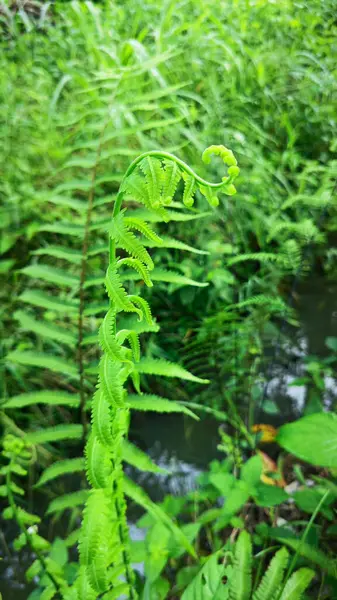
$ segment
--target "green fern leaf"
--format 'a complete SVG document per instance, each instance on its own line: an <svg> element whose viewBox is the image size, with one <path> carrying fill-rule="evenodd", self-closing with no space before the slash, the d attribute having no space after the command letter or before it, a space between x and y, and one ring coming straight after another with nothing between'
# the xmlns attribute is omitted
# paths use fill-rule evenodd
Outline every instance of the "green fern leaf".
<svg viewBox="0 0 337 600"><path fill-rule="evenodd" d="M299 600L303 597L303 593L307 588L315 575L315 572L310 569L306 568L301 568L293 574L287 582L283 591L281 595L280 600Z"/></svg>
<svg viewBox="0 0 337 600"><path fill-rule="evenodd" d="M45 255L64 260L73 264L77 264L77 265L81 264L82 258L82 253L73 249L61 246L50 245L45 247L40 248L34 251L32 254L37 255Z"/></svg>
<svg viewBox="0 0 337 600"><path fill-rule="evenodd" d="M143 244L149 247L156 247L169 248L176 249L189 252L200 255L209 255L209 251L200 250L189 245L179 240L165 236L162 236L160 245L153 241L148 241Z"/></svg>
<svg viewBox="0 0 337 600"><path fill-rule="evenodd" d="M77 314L79 305L77 300L69 300L61 298L36 290L27 290L18 297L21 301L31 305L58 312L65 313L69 315Z"/></svg>
<svg viewBox="0 0 337 600"><path fill-rule="evenodd" d="M180 286L188 285L196 287L206 287L210 284L207 283L199 282L178 273L172 270L168 270L156 268L151 273L151 277L152 281L166 282L176 284ZM139 276L132 273L128 274L124 277L130 280L138 280Z"/></svg>
<svg viewBox="0 0 337 600"><path fill-rule="evenodd" d="M95 432L100 442L104 445L108 447L113 446L113 438L111 428L111 421L112 417L109 403L100 389L95 392L92 403L92 418L93 428L95 428Z"/></svg>
<svg viewBox="0 0 337 600"><path fill-rule="evenodd" d="M122 384L120 378L120 364L112 361L107 355L104 354L100 362L99 372L99 376L101 388L106 399L112 407L124 407L124 397Z"/></svg>
<svg viewBox="0 0 337 600"><path fill-rule="evenodd" d="M252 545L250 536L246 531L242 531L235 545L234 558L234 567L232 576L230 581L229 594L229 600L249 600L251 592L251 578L252 556Z"/></svg>
<svg viewBox="0 0 337 600"><path fill-rule="evenodd" d="M51 514L60 513L68 509L72 509L82 505L87 501L89 494L89 490L83 490L75 492L69 494L65 494L54 499L49 505L47 509L46 514Z"/></svg>
<svg viewBox="0 0 337 600"><path fill-rule="evenodd" d="M212 212L207 211L203 212L188 213L177 210L165 209L165 219L157 212L144 209L135 209L132 214L138 218L143 218L146 222L157 223L170 221L179 222L188 222L212 216Z"/></svg>
<svg viewBox="0 0 337 600"><path fill-rule="evenodd" d="M130 407L135 410L156 412L161 413L180 413L185 414L199 421L199 417L185 406L169 399L150 394L143 394L141 395L131 394L127 396L127 401Z"/></svg>
<svg viewBox="0 0 337 600"><path fill-rule="evenodd" d="M136 368L139 373L151 375L157 375L167 377L176 377L181 379L199 383L206 384L210 381L195 376L191 373L179 365L175 363L170 362L163 359L142 358L136 366Z"/></svg>
<svg viewBox="0 0 337 600"><path fill-rule="evenodd" d="M73 378L78 379L78 370L76 365L69 361L66 361L57 357L50 356L40 353L29 351L22 352L17 350L8 354L6 358L9 361L24 365L33 366L50 369L51 371L60 372Z"/></svg>
<svg viewBox="0 0 337 600"><path fill-rule="evenodd" d="M106 566L106 561L102 561L102 555L98 556L95 556L95 558L91 563L88 568L88 577L91 585L99 595L105 592L109 586L108 573Z"/></svg>
<svg viewBox="0 0 337 600"><path fill-rule="evenodd" d="M188 208L192 207L194 203L195 181L194 177L190 175L186 174L183 175L184 180L183 203Z"/></svg>
<svg viewBox="0 0 337 600"><path fill-rule="evenodd" d="M164 162L164 170L163 189L162 194L164 203L169 204L171 203L175 194L178 184L181 178L181 174L178 166L175 162L166 160Z"/></svg>
<svg viewBox="0 0 337 600"><path fill-rule="evenodd" d="M104 488L108 488L109 484L111 485L111 477L112 469L110 457L110 451L100 443L97 437L92 432L90 436L85 450L86 460L86 471L88 480L92 487L97 489Z"/></svg>
<svg viewBox="0 0 337 600"><path fill-rule="evenodd" d="M130 258L125 258L117 261L116 266L118 268L121 266L125 265L129 267L134 269L140 276L148 287L152 287L153 285L149 275L148 269L138 259Z"/></svg>
<svg viewBox="0 0 337 600"><path fill-rule="evenodd" d="M66 439L81 439L82 435L82 425L78 424L62 424L51 427L29 432L25 435L25 439L31 444L35 444L54 443Z"/></svg>
<svg viewBox="0 0 337 600"><path fill-rule="evenodd" d="M83 514L83 521L81 533L79 541L80 555L80 561L82 565L89 565L94 559L96 554L99 550L100 542L103 534L111 531L109 520L109 516L108 499L103 490L92 490L86 493L86 505Z"/></svg>
<svg viewBox="0 0 337 600"><path fill-rule="evenodd" d="M207 200L210 206L214 208L218 206L219 204L219 200L214 190L211 188L207 186L201 186L200 184L199 189L200 191L204 196Z"/></svg>
<svg viewBox="0 0 337 600"><path fill-rule="evenodd" d="M170 473L165 469L163 469L158 466L151 460L149 456L142 451L133 444L126 440L123 440L122 449L122 457L124 461L140 470L145 472L149 472L165 474Z"/></svg>
<svg viewBox="0 0 337 600"><path fill-rule="evenodd" d="M153 262L149 254L145 248L132 232L128 230L124 222L124 217L122 212L117 217L113 218L109 228L109 233L111 237L116 243L120 247L133 257L136 258L145 264L150 269L154 268Z"/></svg>
<svg viewBox="0 0 337 600"><path fill-rule="evenodd" d="M68 287L73 288L79 285L79 279L77 276L69 274L68 272L48 265L39 264L37 265L30 265L22 269L21 272L28 276L32 278L41 280L59 286L64 287Z"/></svg>
<svg viewBox="0 0 337 600"><path fill-rule="evenodd" d="M76 237L83 238L84 234L84 228L82 225L76 224L69 222L56 222L52 224L45 224L41 226L39 230L42 231L54 233L62 235L68 235Z"/></svg>
<svg viewBox="0 0 337 600"><path fill-rule="evenodd" d="M14 314L14 318L19 321L22 329L30 331L36 334L42 338L46 338L59 341L75 348L77 340L75 335L68 330L46 322L42 320L38 321L23 311L16 311Z"/></svg>
<svg viewBox="0 0 337 600"><path fill-rule="evenodd" d="M75 394L69 394L65 392L57 392L53 390L44 390L42 391L30 392L11 397L3 401L0 405L3 408L9 409L16 408L21 408L32 405L38 404L70 406L75 407L79 405L79 397Z"/></svg>
<svg viewBox="0 0 337 600"><path fill-rule="evenodd" d="M93 589L89 581L85 567L80 567L79 575L76 581L76 588L78 595L78 600L86 599L87 600L97 600L97 593Z"/></svg>
<svg viewBox="0 0 337 600"><path fill-rule="evenodd" d="M76 472L80 472L84 471L85 467L85 461L82 457L80 458L76 458L58 461L54 463L44 470L41 476L35 485L35 487L40 487L46 483L51 481L61 476L68 474L72 474Z"/></svg>
<svg viewBox="0 0 337 600"><path fill-rule="evenodd" d="M106 314L99 331L99 338L100 344L102 348L108 355L112 360L119 360L122 362L129 362L125 357L125 349L122 348L114 334L114 323L116 315L116 312L114 308L110 308Z"/></svg>
<svg viewBox="0 0 337 600"><path fill-rule="evenodd" d="M135 304L139 306L142 317L143 319L143 315L147 323L151 328L154 327L154 322L153 320L150 306L148 302L139 296L131 295L128 297L134 306Z"/></svg>
<svg viewBox="0 0 337 600"><path fill-rule="evenodd" d="M260 252L258 253L242 254L231 259L227 263L228 267L241 262L251 261L255 261L268 264L269 263L276 263L274 262L282 263L284 262L284 258L278 254L269 253L265 252Z"/></svg>
<svg viewBox="0 0 337 600"><path fill-rule="evenodd" d="M106 287L109 297L114 305L119 311L123 310L127 312L137 312L141 320L142 314L134 305L130 300L122 284L116 269L115 263L113 263L108 266L105 282Z"/></svg>
<svg viewBox="0 0 337 600"><path fill-rule="evenodd" d="M289 554L286 548L281 548L276 554L271 561L267 571L264 576L257 590L253 595L253 600L270 600L275 592L278 590L283 578L284 571L287 565Z"/></svg>
<svg viewBox="0 0 337 600"><path fill-rule="evenodd" d="M128 229L136 229L140 233L146 238L154 243L160 247L162 244L162 240L149 226L144 220L134 217L124 217L124 223Z"/></svg>
<svg viewBox="0 0 337 600"><path fill-rule="evenodd" d="M163 178L163 171L161 161L155 158L149 156L142 160L139 166L145 176L146 184L146 189L150 206L154 208L154 209L159 208L161 199Z"/></svg>
<svg viewBox="0 0 337 600"><path fill-rule="evenodd" d="M123 329L117 333L116 337L122 344L126 338L129 342L133 356L133 360L137 363L140 359L140 346L139 335L135 331Z"/></svg>

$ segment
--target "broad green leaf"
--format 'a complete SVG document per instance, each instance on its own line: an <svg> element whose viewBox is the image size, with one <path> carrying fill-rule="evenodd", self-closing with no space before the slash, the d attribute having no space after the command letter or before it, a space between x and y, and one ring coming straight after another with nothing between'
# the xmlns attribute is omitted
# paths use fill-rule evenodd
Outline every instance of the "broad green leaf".
<svg viewBox="0 0 337 600"><path fill-rule="evenodd" d="M314 465L332 468L337 468L337 415L330 413L314 413L291 423L283 425L278 431L276 439L279 444L288 451L301 459Z"/></svg>

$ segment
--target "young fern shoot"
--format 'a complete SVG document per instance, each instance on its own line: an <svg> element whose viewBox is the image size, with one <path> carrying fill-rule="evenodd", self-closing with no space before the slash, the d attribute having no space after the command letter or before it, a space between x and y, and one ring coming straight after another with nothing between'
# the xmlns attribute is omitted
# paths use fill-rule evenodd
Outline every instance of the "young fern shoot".
<svg viewBox="0 0 337 600"><path fill-rule="evenodd" d="M136 368L140 358L139 335L132 329L118 330L118 316L123 312L136 314L138 318L152 324L151 310L147 302L139 296L129 295L123 284L129 273L124 269L135 270L147 286L152 286L150 273L154 266L152 259L137 233L149 240L156 246L160 246L161 240L146 222L137 217L129 216L122 206L123 200L133 200L145 205L146 209L157 214L165 221L169 221L170 215L166 208L172 201L180 181L184 181L183 202L188 208L193 205L195 193L199 190L213 208L219 204L217 192L233 195L236 191L233 183L239 172L236 160L232 152L223 146L210 146L203 154L203 161L209 164L212 153L221 157L228 168L228 174L218 183L211 183L198 176L186 163L169 153L160 151L152 151L142 154L131 163L124 176L115 202L111 224L109 228L110 242L110 257L105 283L110 300L110 307L101 325L99 337L103 353L100 361L98 385L92 403L91 432L85 449L87 477L91 488L84 512L79 544L80 560L80 569L71 600L94 600L98 597L108 599L123 597L137 599L128 552L128 534L126 518L126 505L123 492L122 445L127 433L129 413L125 384L130 376L136 389L139 390L139 373ZM120 259L115 251L122 248L124 257Z"/></svg>

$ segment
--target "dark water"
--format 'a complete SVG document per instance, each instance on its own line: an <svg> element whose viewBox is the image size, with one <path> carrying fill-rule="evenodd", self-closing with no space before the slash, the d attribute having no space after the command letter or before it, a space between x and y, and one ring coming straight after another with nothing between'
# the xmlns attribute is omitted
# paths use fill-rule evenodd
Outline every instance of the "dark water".
<svg viewBox="0 0 337 600"><path fill-rule="evenodd" d="M160 501L166 493L178 495L194 488L197 475L203 471L212 459L218 457L217 447L219 423L209 418L197 422L189 418L178 415L159 415L151 414L143 415L138 413L132 420L130 432L132 438L142 450L146 450L156 463L170 471L170 475L159 475L130 472L151 496L155 500ZM273 362L268 390L268 398L273 400L280 410L280 415L262 414L263 422L274 422L278 425L282 422L296 418L300 415L306 402L308 390L306 385L292 387L290 382L304 374L305 360L310 354L323 358L329 354L324 340L329 336L337 337L337 285L328 283L326 279L316 277L307 280L300 288L295 304L299 314L300 327L291 334L291 342L278 358L270 357ZM0 588L4 600L26 600L30 592L35 587L25 583L24 573L33 560L27 551L18 557L12 550L10 542L4 540L11 540L15 532L11 523L5 523L0 536L0 554L3 559L0 563ZM325 379L326 388L323 399L326 405L331 405L337 399L337 384L334 376ZM132 523L130 527L132 537L138 539L143 533ZM34 496L34 511L38 513L42 500L38 496ZM64 534L59 523L53 529L53 535ZM72 488L76 489L76 482L72 480Z"/></svg>

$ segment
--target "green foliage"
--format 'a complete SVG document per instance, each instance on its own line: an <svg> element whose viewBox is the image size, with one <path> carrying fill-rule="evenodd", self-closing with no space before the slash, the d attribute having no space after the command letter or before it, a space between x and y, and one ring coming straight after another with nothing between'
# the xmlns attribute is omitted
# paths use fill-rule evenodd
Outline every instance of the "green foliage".
<svg viewBox="0 0 337 600"><path fill-rule="evenodd" d="M95 492L110 484L121 460L156 472L153 462L119 439L128 428L128 417L116 424L115 411L149 411L149 420L157 413L208 416L222 422L220 448L234 458L234 466L205 473L198 500L188 494L186 512L172 514L163 529L166 511L132 490L150 519L156 515L157 529L146 538L146 573L135 580L138 595L154 600L182 592L201 564L183 556L187 552L213 556L245 516L250 531L258 518L273 524L280 517L294 522L292 527L299 541L302 526L328 488L331 493L320 509L311 538L299 547L279 540L300 555L302 560L330 573L319 592L315 581L308 595L334 594L326 522L334 519L334 461L322 447L334 434L329 413L322 413L322 428L303 427L303 419L279 428L278 471L287 451L319 468L295 465L285 482L299 485L289 512L289 494L276 484L261 480L261 459L246 457L260 439L249 431L263 403L264 415L278 427L285 414L276 397L264 399L264 388L280 358L278 349L289 346L288 330L299 325L295 309L302 305L295 282L308 276L311 264L333 281L336 272L334 182L336 173L335 64L335 7L332 1L309 0L305 7L287 2L237 2L224 6L218 1L181 3L126 0L121 4L76 1L64 3L2 2L0 9L1 184L0 254L1 292L1 426L30 444L29 483L36 482L44 504L55 509L42 523L51 533L57 520L73 547L85 497L82 478L83 459L78 457L87 438L86 473ZM127 596L129 585L122 572L105 570L94 551L89 568L81 566L75 590L76 564L64 569L64 551L33 533L42 553L29 575L37 587L35 597L72 599ZM326 381L334 375L334 357L298 359L308 393L303 414L314 416L328 407ZM148 155L151 148L166 148L194 167L202 148L215 139L231 145L240 159L240 194L231 199L238 170L232 152L213 145L204 154L205 165L215 153L211 179L222 184L204 185L194 174L166 156ZM30 527L24 487L15 482L28 465L17 460L11 462L11 487L19 516ZM189 528L179 552L172 550L173 527L187 522ZM128 210L110 219L120 183L129 202ZM107 280L107 229L119 253ZM288 597L310 578L312 573L299 570L287 590ZM125 560L103 536L102 555L122 564ZM118 508L107 507L109 524L123 521L124 502ZM87 413L99 369L102 389L94 395L91 434ZM205 564L196 594L214 587ZM123 183L128 163L143 153L143 159ZM110 312L103 285L104 280L118 307ZM222 565L214 560L210 564L217 578ZM108 359L99 364L98 341ZM106 593L109 578L120 582ZM121 441L117 458L109 453ZM230 560L225 553L225 571L230 573ZM318 476L313 490L305 482ZM23 530L17 547L28 541ZM313 439L314 454L304 440ZM335 352L334 333L328 347ZM202 212L205 197L211 209ZM221 161L228 171L222 180ZM0 495L9 498L5 483Z"/></svg>

